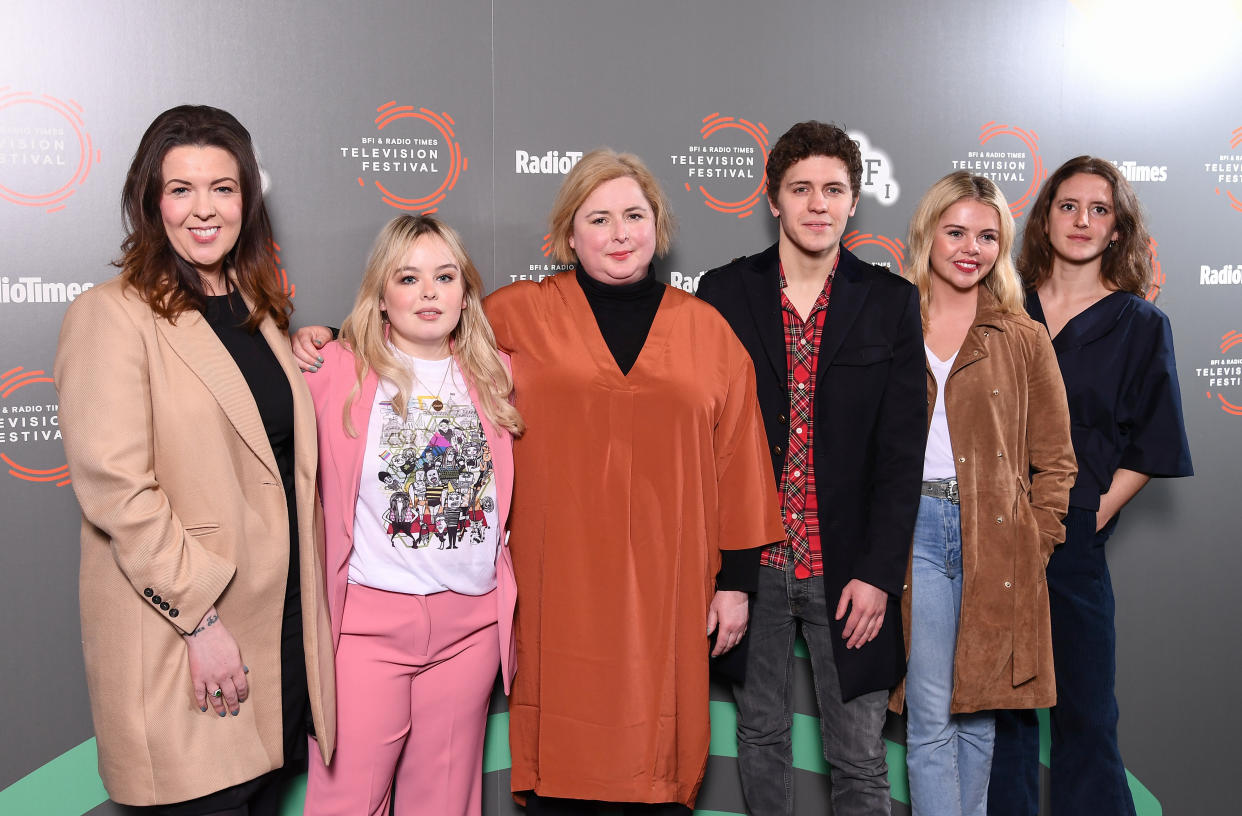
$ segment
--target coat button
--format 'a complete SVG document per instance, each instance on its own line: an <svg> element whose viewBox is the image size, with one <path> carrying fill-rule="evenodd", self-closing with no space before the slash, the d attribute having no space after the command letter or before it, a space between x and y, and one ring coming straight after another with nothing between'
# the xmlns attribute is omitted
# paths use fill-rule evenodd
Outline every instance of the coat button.
<svg viewBox="0 0 1242 816"><path fill-rule="evenodd" d="M161 611L162 610L167 612L170 608L170 604L169 603L165 601L160 604Z"/></svg>
<svg viewBox="0 0 1242 816"><path fill-rule="evenodd" d="M980 355L980 351L978 350L974 350L973 355L973 356L977 357Z"/></svg>
<svg viewBox="0 0 1242 816"><path fill-rule="evenodd" d="M784 447L778 444L773 446L773 451L775 455L780 456L784 454Z"/></svg>
<svg viewBox="0 0 1242 816"><path fill-rule="evenodd" d="M1012 583L1009 581L1005 581L1004 584L1005 588L1007 588L1007 589L1012 587Z"/></svg>
<svg viewBox="0 0 1242 816"><path fill-rule="evenodd" d="M1004 455L1003 452L998 450L996 454L997 458L1003 458Z"/></svg>
<svg viewBox="0 0 1242 816"><path fill-rule="evenodd" d="M985 330L983 333L983 335L985 338L989 336L989 332Z"/></svg>
<svg viewBox="0 0 1242 816"><path fill-rule="evenodd" d="M903 584L903 592L905 591L909 591L909 585L907 584Z"/></svg>
<svg viewBox="0 0 1242 816"><path fill-rule="evenodd" d="M959 463L965 463L966 461L966 457L962 456L961 455L958 459Z"/></svg>
<svg viewBox="0 0 1242 816"><path fill-rule="evenodd" d="M783 413L777 414L777 419L778 423L783 424L788 424L788 417Z"/></svg>
<svg viewBox="0 0 1242 816"><path fill-rule="evenodd" d="M996 525L997 524L1002 524L1003 522L1003 517L1001 516L997 516L995 520Z"/></svg>
<svg viewBox="0 0 1242 816"><path fill-rule="evenodd" d="M992 393L993 396L998 396L1000 392L999 393L999 389L993 389L991 393Z"/></svg>
<svg viewBox="0 0 1242 816"><path fill-rule="evenodd" d="M144 595L149 598L153 596L154 592L151 588L146 588L144 591Z"/></svg>
<svg viewBox="0 0 1242 816"><path fill-rule="evenodd" d="M168 613L171 618L176 618L179 614L179 609L173 607Z"/></svg>
<svg viewBox="0 0 1242 816"><path fill-rule="evenodd" d="M156 605L158 605L162 602L162 598L158 595L151 596L151 602Z"/></svg>

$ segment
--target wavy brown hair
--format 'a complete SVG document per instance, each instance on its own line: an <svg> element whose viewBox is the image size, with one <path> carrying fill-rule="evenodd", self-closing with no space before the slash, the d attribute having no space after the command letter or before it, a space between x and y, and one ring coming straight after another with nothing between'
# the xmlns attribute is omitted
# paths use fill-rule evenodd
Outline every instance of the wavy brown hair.
<svg viewBox="0 0 1242 816"><path fill-rule="evenodd" d="M1049 216L1061 184L1073 176L1082 173L1099 176L1107 181L1111 187L1117 240L1106 249L1101 260L1100 277L1108 287L1145 297L1153 278L1150 237L1145 225L1140 202L1129 182L1110 161L1082 154L1069 160L1059 167L1045 182L1034 203L1024 229L1021 247L1016 263L1027 289L1035 289L1051 276L1054 251L1047 233Z"/></svg>
<svg viewBox="0 0 1242 816"><path fill-rule="evenodd" d="M126 235L121 245L122 255L114 264L122 270L121 274L158 316L173 322L185 311L201 311L206 305L206 293L197 270L175 252L168 239L160 211L163 187L162 164L168 152L178 146L216 147L225 150L238 162L243 211L239 237L224 259L227 272L252 306L246 326L253 331L266 316L271 316L282 331L287 329L292 306L278 279L270 221L265 206L258 163L249 132L230 113L213 107L184 105L162 112L146 130L130 165L122 191L122 212Z"/></svg>
<svg viewBox="0 0 1242 816"><path fill-rule="evenodd" d="M400 267L410 248L420 239L431 238L443 241L461 272L464 291L464 301L458 324L450 334L451 354L463 375L475 388L480 404L477 408L490 422L507 430L515 437L523 433L525 425L518 411L509 401L513 388L513 379L498 353L494 334L482 308L483 282L457 231L432 216L407 214L395 217L386 224L377 237L370 253L353 308L341 326L340 339L354 354L356 381L345 401L342 413L343 426L349 436L356 437L360 431L353 426L350 414L368 370L396 385L392 408L405 419L412 375L392 351L388 338L388 321L379 304L386 286Z"/></svg>
<svg viewBox="0 0 1242 816"><path fill-rule="evenodd" d="M767 193L770 202L775 204L786 172L794 164L804 159L819 156L839 159L846 167L848 172L852 196L856 202L861 193L862 159L859 144L842 128L835 125L812 120L795 124L779 137L768 156L765 168Z"/></svg>

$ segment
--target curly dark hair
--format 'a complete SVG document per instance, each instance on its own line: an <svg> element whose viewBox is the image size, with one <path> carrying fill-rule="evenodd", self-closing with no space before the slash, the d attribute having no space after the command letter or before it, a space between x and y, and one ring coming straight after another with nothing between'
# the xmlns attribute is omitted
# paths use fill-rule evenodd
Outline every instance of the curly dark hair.
<svg viewBox="0 0 1242 816"><path fill-rule="evenodd" d="M1145 297L1153 279L1150 240L1138 198L1128 181L1112 163L1103 159L1085 155L1066 160L1044 183L1032 207L1025 226L1016 265L1027 289L1035 289L1051 276L1054 251L1047 233L1050 211L1061 184L1074 175L1087 174L1099 176L1108 182L1112 192L1117 240L1105 250L1101 264L1100 276L1108 287Z"/></svg>
<svg viewBox="0 0 1242 816"><path fill-rule="evenodd" d="M782 181L789 167L801 160L815 156L825 156L843 161L848 170L851 192L856 200L860 194L862 171L862 158L859 146L844 130L836 125L811 120L794 124L779 138L769 154L766 165L766 182L768 199L774 203Z"/></svg>
<svg viewBox="0 0 1242 816"><path fill-rule="evenodd" d="M146 130L129 168L122 192L122 208L126 235L121 245L122 255L114 264L122 269L122 275L159 316L173 323L185 311L204 309L207 297L198 272L172 249L163 223L160 208L164 157L178 146L209 146L224 149L238 162L243 211L238 240L225 259L242 293L254 304L246 325L253 330L269 314L283 331L287 327L292 306L278 279L270 222L263 197L259 167L249 132L230 113L213 107L184 105L162 112Z"/></svg>

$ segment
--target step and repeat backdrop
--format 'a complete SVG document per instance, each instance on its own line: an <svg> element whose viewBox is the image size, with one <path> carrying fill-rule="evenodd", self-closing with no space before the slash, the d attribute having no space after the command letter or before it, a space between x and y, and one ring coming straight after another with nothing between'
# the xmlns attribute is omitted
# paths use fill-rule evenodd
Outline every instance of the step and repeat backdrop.
<svg viewBox="0 0 1242 816"><path fill-rule="evenodd" d="M663 281L693 292L703 271L771 244L777 234L764 197L763 167L770 146L791 123L810 118L837 122L858 139L865 157L862 197L843 242L861 257L899 272L906 263L905 226L919 196L934 180L956 168L987 174L1002 186L1020 225L1046 175L1068 157L1088 152L1115 162L1134 185L1148 212L1158 284L1154 301L1171 317L1196 477L1150 485L1129 509L1108 551L1117 595L1121 741L1141 814L1222 813L1238 808L1232 777L1240 717L1234 703L1242 603L1237 490L1242 429L1242 5L1233 0L1191 0L1175 5L1115 0L1047 0L1010 6L967 0L940 3L698 0L595 3L578 0L389 0L348 4L325 0L218 1L206 7L128 0L109 3L15 0L0 10L0 606L4 724L0 750L0 812L7 814L119 814L98 783L80 647L77 595L78 514L62 449L50 372L65 305L111 275L121 236L119 201L124 174L144 128L160 112L179 103L207 103L232 111L251 131L259 148L283 278L295 305L294 324L339 323L351 303L369 245L383 222L399 212L434 212L458 228L491 288L560 271L548 252L546 215L557 187L581 154L603 144L642 155L668 190L680 227L674 250L657 268ZM809 672L800 659L794 723L799 814L831 812ZM744 813L735 767L732 698L714 689L712 758L698 808L704 813ZM486 760L486 813L509 814L505 700L495 695ZM895 812L907 813L902 722L888 728ZM97 433L126 434L124 423Z"/></svg>

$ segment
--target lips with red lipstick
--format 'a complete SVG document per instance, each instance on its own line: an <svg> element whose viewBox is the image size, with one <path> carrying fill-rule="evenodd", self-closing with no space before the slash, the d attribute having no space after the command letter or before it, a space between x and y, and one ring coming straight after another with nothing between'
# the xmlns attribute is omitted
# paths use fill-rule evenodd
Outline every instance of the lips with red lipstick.
<svg viewBox="0 0 1242 816"><path fill-rule="evenodd" d="M979 269L980 265L978 261L964 259L960 259L952 262L955 268L964 273L974 275Z"/></svg>

